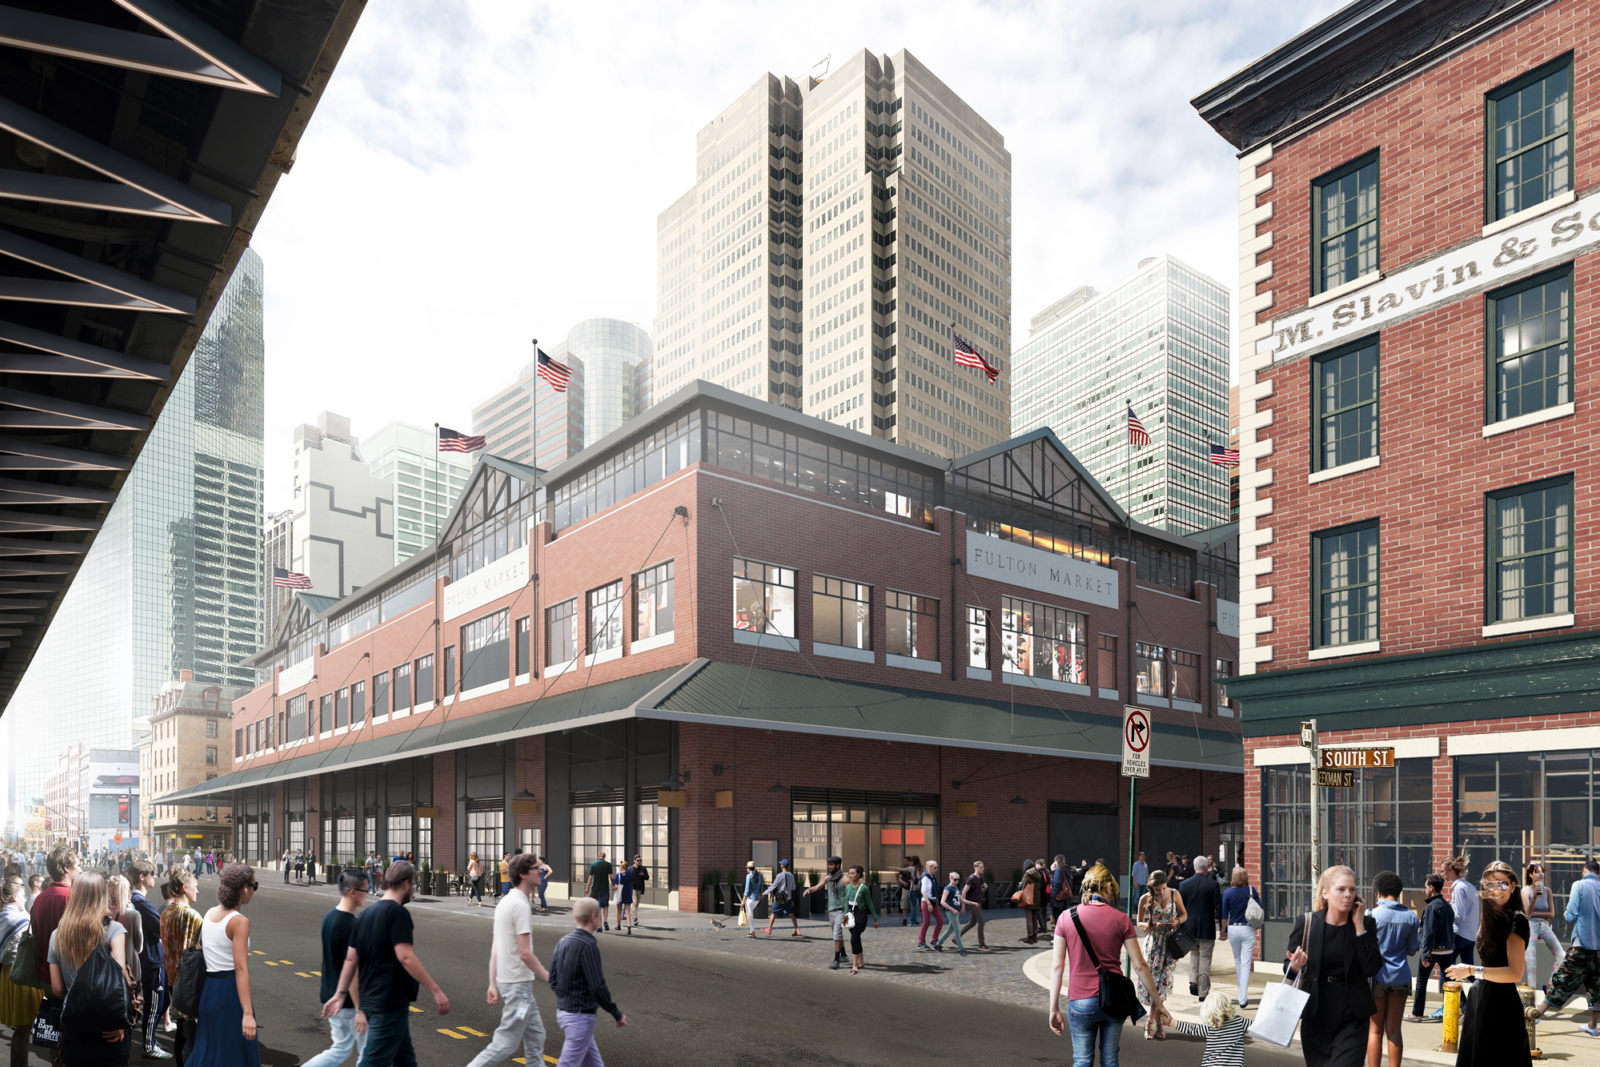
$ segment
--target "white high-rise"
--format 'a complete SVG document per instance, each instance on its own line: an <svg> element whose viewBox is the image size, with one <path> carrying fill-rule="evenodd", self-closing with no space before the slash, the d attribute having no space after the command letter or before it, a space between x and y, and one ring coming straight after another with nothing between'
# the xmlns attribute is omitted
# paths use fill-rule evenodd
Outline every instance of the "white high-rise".
<svg viewBox="0 0 1600 1067"><path fill-rule="evenodd" d="M289 591L272 587L273 566L309 576L312 594L338 599L355 591L394 566L395 512L393 495L387 482L372 475L360 441L352 432L349 418L330 412L322 412L314 425L303 424L294 431L293 502L288 512L287 561L282 561L283 518L276 516L264 532L264 540L275 543L267 555L278 558L264 564L265 593L269 611L269 642L289 602Z"/></svg>
<svg viewBox="0 0 1600 1067"><path fill-rule="evenodd" d="M476 460L475 454L437 452L435 430L401 422L392 422L366 438L362 449L373 477L386 484L394 506L394 533L391 555L383 569L397 565L433 544L436 532L465 489Z"/></svg>

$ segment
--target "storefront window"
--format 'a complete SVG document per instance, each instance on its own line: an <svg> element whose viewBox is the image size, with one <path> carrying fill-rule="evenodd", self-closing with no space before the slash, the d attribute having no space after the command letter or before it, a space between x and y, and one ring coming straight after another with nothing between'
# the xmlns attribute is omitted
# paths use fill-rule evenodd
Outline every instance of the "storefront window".
<svg viewBox="0 0 1600 1067"><path fill-rule="evenodd" d="M795 572L791 569L737 558L733 560L734 574L733 603L733 628L794 638L795 634Z"/></svg>
<svg viewBox="0 0 1600 1067"><path fill-rule="evenodd" d="M635 641L651 639L672 632L674 627L673 611L674 567L672 560L635 574L635 623L633 637Z"/></svg>
<svg viewBox="0 0 1600 1067"><path fill-rule="evenodd" d="M859 649L872 648L870 618L871 586L821 575L813 575L813 640L820 643Z"/></svg>
<svg viewBox="0 0 1600 1067"><path fill-rule="evenodd" d="M1165 650L1162 646L1136 642L1137 671L1136 676L1136 691L1142 695L1164 698L1167 696L1165 670Z"/></svg>
<svg viewBox="0 0 1600 1067"><path fill-rule="evenodd" d="M651 888L664 891L669 889L669 868L670 860L669 837L669 821L671 809L659 806L653 799L638 804L637 812L638 816L639 845L636 851L651 874L651 880L648 884ZM627 861L631 863L632 856L627 856Z"/></svg>
<svg viewBox="0 0 1600 1067"><path fill-rule="evenodd" d="M572 805L572 835L569 874L569 881L581 888L588 873L589 864L598 858L601 851L605 851L609 862L615 867L620 866L619 857L625 843L625 805L621 803L605 804Z"/></svg>
<svg viewBox="0 0 1600 1067"><path fill-rule="evenodd" d="M589 651L592 656L621 650L623 618L621 610L623 597L624 583L620 580L591 591L587 594Z"/></svg>
<svg viewBox="0 0 1600 1067"><path fill-rule="evenodd" d="M939 648L938 600L889 589L886 594L886 650L889 654L928 660L940 659Z"/></svg>
<svg viewBox="0 0 1600 1067"><path fill-rule="evenodd" d="M546 609L545 637L546 650L545 661L547 666L567 663L576 658L578 645L577 625L578 627L577 600L573 598Z"/></svg>
<svg viewBox="0 0 1600 1067"><path fill-rule="evenodd" d="M486 870L498 870L495 866L505 850L503 833L504 819L504 808L497 807L489 810L469 810L467 817L468 853L476 852ZM489 883L494 878L486 878Z"/></svg>
<svg viewBox="0 0 1600 1067"><path fill-rule="evenodd" d="M1085 616L1062 608L1007 597L1002 599L1001 637L1003 669L1040 678L1083 684L1086 678Z"/></svg>
<svg viewBox="0 0 1600 1067"><path fill-rule="evenodd" d="M863 793L797 788L792 793L794 867L799 873L824 872L828 855L843 855L846 865L860 863L886 883L892 882L906 855L915 855L924 860L939 859L938 797L930 795L917 797L911 804L904 793Z"/></svg>

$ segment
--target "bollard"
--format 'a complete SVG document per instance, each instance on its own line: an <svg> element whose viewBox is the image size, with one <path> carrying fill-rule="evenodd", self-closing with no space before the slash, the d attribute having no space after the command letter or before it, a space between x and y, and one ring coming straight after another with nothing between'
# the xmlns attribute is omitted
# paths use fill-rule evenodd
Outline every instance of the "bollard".
<svg viewBox="0 0 1600 1067"><path fill-rule="evenodd" d="M1533 988L1525 985L1519 985L1518 991L1522 1004L1528 1043L1532 1059L1542 1059L1542 1051L1538 1048L1537 1037L1537 1020L1539 1016L1535 1011L1535 992Z"/></svg>
<svg viewBox="0 0 1600 1067"><path fill-rule="evenodd" d="M1441 1052L1456 1052L1459 1037L1462 994L1462 986L1460 982L1450 981L1443 983L1441 987L1443 999L1442 1036Z"/></svg>

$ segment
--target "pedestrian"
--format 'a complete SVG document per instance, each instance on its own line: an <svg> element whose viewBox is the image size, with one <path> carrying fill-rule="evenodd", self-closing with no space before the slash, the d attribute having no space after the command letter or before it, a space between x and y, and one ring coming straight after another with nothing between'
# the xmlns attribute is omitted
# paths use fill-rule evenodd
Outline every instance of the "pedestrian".
<svg viewBox="0 0 1600 1067"><path fill-rule="evenodd" d="M1561 965L1546 986L1546 1003L1535 1011L1534 1017L1559 1009L1581 990L1590 1006L1590 1023L1579 1028L1591 1037L1600 1037L1600 860L1591 855L1584 864L1582 877L1572 885L1564 917L1572 929L1572 944Z"/></svg>
<svg viewBox="0 0 1600 1067"><path fill-rule="evenodd" d="M911 920L912 910L910 904L914 893L913 876L909 855L904 860L904 865L896 869L895 873L900 890L900 906L902 913L902 926L908 925Z"/></svg>
<svg viewBox="0 0 1600 1067"><path fill-rule="evenodd" d="M483 866L476 851L472 851L470 855L467 871L470 881L470 898L479 907L483 907Z"/></svg>
<svg viewBox="0 0 1600 1067"><path fill-rule="evenodd" d="M1383 965L1374 923L1357 892L1354 871L1340 864L1323 870L1313 894L1313 912L1296 918L1287 944L1285 978L1298 977L1302 988L1310 997L1302 1015L1301 1042L1307 1067L1359 1067L1366 1052L1369 1022L1376 1009L1369 984Z"/></svg>
<svg viewBox="0 0 1600 1067"><path fill-rule="evenodd" d="M1021 941L1028 944L1036 944L1040 928L1040 910L1047 894L1047 882L1038 869L1034 860L1029 859L1023 861L1023 877L1015 898L1025 914L1025 934Z"/></svg>
<svg viewBox="0 0 1600 1067"><path fill-rule="evenodd" d="M779 864L780 870L766 891L769 901L769 922L766 931L767 936L771 936L773 925L778 918L790 916L793 926L792 937L800 937L797 914L794 909L796 889L795 877L790 869L790 860L782 859Z"/></svg>
<svg viewBox="0 0 1600 1067"><path fill-rule="evenodd" d="M763 879L753 860L747 861L742 893L742 901L745 920L748 926L748 936L755 939L756 914L764 888Z"/></svg>
<svg viewBox="0 0 1600 1067"><path fill-rule="evenodd" d="M337 880L339 902L324 915L321 930L322 962L319 1003L325 1003L335 993L359 912L367 899L369 883L364 868L342 871ZM305 1062L304 1067L341 1067L354 1051L359 1062L367 1044L366 1027L356 1028L356 1015L359 1009L359 987L353 987L348 1002L329 1019L332 1046Z"/></svg>
<svg viewBox="0 0 1600 1067"><path fill-rule="evenodd" d="M617 888L616 911L617 929L621 932L625 927L630 935L632 927L628 925L632 917L633 895L633 880L628 868L624 867L613 876L613 881Z"/></svg>
<svg viewBox="0 0 1600 1067"><path fill-rule="evenodd" d="M546 897L548 885L553 874L553 870L550 866L545 856L537 856L540 876L538 886L539 910L542 915L548 912ZM645 878L650 877L646 871Z"/></svg>
<svg viewBox="0 0 1600 1067"><path fill-rule="evenodd" d="M32 905L44 888L44 875L34 874L27 879L27 907L31 911Z"/></svg>
<svg viewBox="0 0 1600 1067"><path fill-rule="evenodd" d="M280 857L284 883L288 884L290 880L293 857L293 850L286 847Z"/></svg>
<svg viewBox="0 0 1600 1067"><path fill-rule="evenodd" d="M1170 881L1175 881L1175 876L1181 869L1181 865L1175 852L1169 850L1166 854L1166 861L1163 869L1167 874Z"/></svg>
<svg viewBox="0 0 1600 1067"><path fill-rule="evenodd" d="M590 864L586 881L586 893L595 899L600 909L602 929L609 930L609 926L605 921L606 909L609 902L609 891L613 867L607 858L607 852L602 849L599 853L598 858Z"/></svg>
<svg viewBox="0 0 1600 1067"><path fill-rule="evenodd" d="M75 878L67 905L49 940L46 959L52 996L64 1001L80 970L99 947L106 944L118 968L126 968L128 956L126 930L120 923L106 921L112 902L107 879L99 873L85 873ZM105 1032L74 1029L65 1018L59 1029L58 1060L65 1067L99 1067L103 1065L127 1065L131 1050L131 1031L125 1028Z"/></svg>
<svg viewBox="0 0 1600 1067"><path fill-rule="evenodd" d="M1454 878L1451 886L1450 901L1454 914L1455 945L1458 961L1470 965L1474 963L1474 952L1479 930L1479 896L1477 890L1465 878L1467 863L1464 857L1457 856L1446 864L1446 873Z"/></svg>
<svg viewBox="0 0 1600 1067"><path fill-rule="evenodd" d="M308 882L315 884L317 877L317 863L313 849L307 849L305 858L306 876Z"/></svg>
<svg viewBox="0 0 1600 1067"><path fill-rule="evenodd" d="M498 863L499 889L499 897L504 898L511 890L511 880L509 870L510 852L504 852L502 858Z"/></svg>
<svg viewBox="0 0 1600 1067"><path fill-rule="evenodd" d="M1140 901L1138 909L1138 928L1145 936L1144 951L1154 982L1154 987L1163 1002L1169 997L1177 960L1172 956L1168 946L1168 937L1186 921L1187 915L1182 898L1169 884L1167 874L1161 871L1151 871L1147 884L1149 892ZM1163 1019L1141 992L1140 1000L1150 1012L1145 1028L1146 1040L1164 1038Z"/></svg>
<svg viewBox="0 0 1600 1067"><path fill-rule="evenodd" d="M166 885L167 904L162 913L160 935L166 981L169 989L176 989L183 953L191 948L199 947L203 918L193 905L198 896L198 885L193 873L180 865L169 866ZM187 1049L192 1046L195 1028L195 1019L173 1011L175 1024L173 1054L176 1067L184 1067Z"/></svg>
<svg viewBox="0 0 1600 1067"><path fill-rule="evenodd" d="M827 915L832 933L834 953L830 969L839 969L845 957L844 946L844 924L846 893L842 872L842 857L835 855L828 858L825 878L807 890L810 895L822 890L825 894Z"/></svg>
<svg viewBox="0 0 1600 1067"><path fill-rule="evenodd" d="M156 1037L161 1018L165 1014L169 988L165 980L161 939L161 914L147 896L156 884L155 868L148 860L138 859L129 864L132 884L131 901L142 927L138 941L143 1005L142 1045L144 1058L148 1060L166 1060L172 1056L157 1044Z"/></svg>
<svg viewBox="0 0 1600 1067"><path fill-rule="evenodd" d="M1238 1007L1247 1007L1249 1002L1249 987L1257 930L1249 921L1249 906L1252 899L1259 908L1261 901L1258 893L1249 883L1247 870L1242 866L1234 866L1230 876L1230 888L1222 893L1222 906L1226 923L1226 935L1233 955L1236 975Z"/></svg>
<svg viewBox="0 0 1600 1067"><path fill-rule="evenodd" d="M1415 914L1398 901L1405 885L1397 873L1385 870L1375 877L1373 889L1377 904L1372 912L1384 966L1373 980L1372 991L1376 1009L1370 1021L1367 1050L1367 1067L1380 1067L1384 1043L1388 1047L1390 1067L1401 1067L1403 1048L1402 1017L1411 988L1409 956L1418 952L1420 946L1419 923Z"/></svg>
<svg viewBox="0 0 1600 1067"><path fill-rule="evenodd" d="M305 854L303 849L297 849L295 852L294 867L294 879L296 883L303 883L305 870Z"/></svg>
<svg viewBox="0 0 1600 1067"><path fill-rule="evenodd" d="M1139 851L1133 864L1131 872L1133 891L1136 895L1136 899L1142 897L1146 891L1146 884L1150 868L1144 851Z"/></svg>
<svg viewBox="0 0 1600 1067"><path fill-rule="evenodd" d="M1206 1042L1200 1067L1245 1067L1244 1043L1248 1036L1249 1020L1240 1014L1237 1006L1227 994L1219 990L1208 997L1201 1008L1201 1024L1177 1020L1169 1025L1169 1033L1174 1033L1205 1038Z"/></svg>
<svg viewBox="0 0 1600 1067"><path fill-rule="evenodd" d="M1517 989L1523 975L1530 930L1513 869L1502 861L1487 864L1481 876L1481 914L1478 942L1482 964L1456 963L1445 972L1454 980L1474 979L1461 1019L1457 1067L1531 1067L1531 1052L1521 999Z"/></svg>
<svg viewBox="0 0 1600 1067"><path fill-rule="evenodd" d="M565 1039L556 1067L604 1067L595 1040L596 1012L602 1009L612 1015L619 1028L627 1025L627 1018L616 1005L605 983L599 949L594 934L602 923L602 911L598 902L590 898L579 898L573 905L574 928L556 944L549 972L549 981L557 996L557 1021Z"/></svg>
<svg viewBox="0 0 1600 1067"><path fill-rule="evenodd" d="M0 1023L13 1028L8 1067L27 1067L30 1032L41 1002L41 991L30 985L13 982L10 976L21 936L30 929L29 917L25 906L27 894L25 884L20 877L10 876L0 883Z"/></svg>
<svg viewBox="0 0 1600 1067"><path fill-rule="evenodd" d="M984 862L979 860L973 863L972 873L968 875L963 884L963 897L969 918L960 931L964 935L976 928L978 940L976 950L987 953L990 949L986 942L985 929L984 904L988 888Z"/></svg>
<svg viewBox="0 0 1600 1067"><path fill-rule="evenodd" d="M861 938L867 919L870 915L874 929L878 928L878 916L870 887L866 882L863 868L859 865L852 865L849 869L849 878L845 893L846 926L850 935L850 950L852 958L851 974L856 975L864 966L864 954Z"/></svg>
<svg viewBox="0 0 1600 1067"><path fill-rule="evenodd" d="M125 966L126 974L132 986L130 999L138 998L142 983L142 962L140 957L143 947L143 930L141 918L131 904L131 886L125 875L117 874L107 878L108 892L108 919L123 926L127 939L124 943L126 956Z"/></svg>
<svg viewBox="0 0 1600 1067"><path fill-rule="evenodd" d="M636 854L631 865L627 869L631 881L634 900L632 911L632 922L630 927L638 925L637 921L639 909L643 902L643 895L648 886L651 876L649 869L642 863L642 856ZM543 862L541 857L542 878L540 885L541 902L543 898L544 879L549 874L549 868Z"/></svg>
<svg viewBox="0 0 1600 1067"><path fill-rule="evenodd" d="M933 945L935 951L943 951L941 947L945 938L952 936L960 955L964 957L969 955L962 940L961 929L961 919L964 906L961 878L959 872L953 871L949 873L947 885L941 889L938 899L939 905L943 912L948 913L947 918L948 925L940 933L936 934Z"/></svg>
<svg viewBox="0 0 1600 1067"><path fill-rule="evenodd" d="M344 1005L359 971L356 987L360 1007L355 1020L358 1031L365 1016L368 1044L358 1067L414 1067L417 1063L410 1034L410 1007L422 985L433 995L440 1016L450 1014L450 1000L415 953L413 923L406 906L415 896L415 869L409 862L397 861L386 868L383 897L360 913L350 936L350 944L332 996L323 1004L322 1018L332 1018Z"/></svg>
<svg viewBox="0 0 1600 1067"><path fill-rule="evenodd" d="M1545 880L1543 863L1535 860L1525 867L1525 884L1521 891L1523 909L1529 920L1531 935L1526 952L1526 965L1525 984L1535 988L1539 986L1537 949L1539 942L1545 942L1554 957L1553 971L1559 968L1565 957L1565 951L1558 936L1553 932L1554 898Z"/></svg>
<svg viewBox="0 0 1600 1067"><path fill-rule="evenodd" d="M69 845L57 845L45 857L46 880L29 906L30 925L38 959L38 979L47 991L50 987L50 970L42 949L48 949L53 932L64 914L71 897L71 889L80 873L78 856ZM58 1019L61 1006L59 999L47 992L42 1001L39 1014Z"/></svg>
<svg viewBox="0 0 1600 1067"><path fill-rule="evenodd" d="M534 994L534 981L547 982L551 976L532 949L532 898L538 879L537 857L523 853L507 861L513 889L496 905L493 940L489 956L489 983L485 1001L490 1005L501 1004L501 1020L488 1046L470 1062L469 1067L485 1067L510 1061L520 1050L526 1064L543 1064L546 1031Z"/></svg>
<svg viewBox="0 0 1600 1067"><path fill-rule="evenodd" d="M1057 854L1052 860L1049 871L1049 916L1052 921L1067 909L1070 903L1070 898L1073 894L1073 881L1071 871L1063 854Z"/></svg>
<svg viewBox="0 0 1600 1067"><path fill-rule="evenodd" d="M259 1067L260 1061L248 963L251 920L241 912L259 889L253 867L233 862L222 867L217 892L218 904L204 915L199 937L205 960L206 979L203 983L196 1027L196 1040L186 1062L201 1067Z"/></svg>
<svg viewBox="0 0 1600 1067"><path fill-rule="evenodd" d="M1118 881L1105 864L1096 864L1087 871L1080 885L1081 903L1059 918L1054 929L1052 970L1048 996L1050 1029L1060 1037L1070 1031L1074 1067L1093 1067L1097 1053L1102 1067L1117 1067L1124 1017L1109 1014L1100 1001L1100 972L1122 976L1121 957L1124 950L1149 997L1150 1010L1165 1023L1172 1021L1141 950L1136 928L1118 905ZM1064 977L1067 981L1067 1011L1064 1019L1060 1003ZM1138 1007L1130 1019L1136 1023L1144 1012Z"/></svg>
<svg viewBox="0 0 1600 1067"><path fill-rule="evenodd" d="M1428 981L1434 968L1438 968L1442 985L1445 971L1455 959L1454 930L1454 915L1450 904L1443 896L1444 878L1436 873L1427 877L1424 913L1420 924L1418 973L1412 1013L1408 1018L1414 1022L1427 1021L1424 1014Z"/></svg>
<svg viewBox="0 0 1600 1067"><path fill-rule="evenodd" d="M1222 892L1211 872L1211 859L1201 854L1194 859L1195 874L1183 880L1177 888L1186 914L1184 928L1195 942L1189 953L1189 991L1191 996L1203 1001L1210 996L1213 953L1217 939L1226 937L1226 929L1221 922Z"/></svg>
<svg viewBox="0 0 1600 1067"><path fill-rule="evenodd" d="M922 875L918 885L921 913L917 949L923 951L943 951L938 945L939 937L945 922L945 915L940 899L939 867L937 861L928 860L922 869ZM934 927L930 938L928 929L931 923Z"/></svg>

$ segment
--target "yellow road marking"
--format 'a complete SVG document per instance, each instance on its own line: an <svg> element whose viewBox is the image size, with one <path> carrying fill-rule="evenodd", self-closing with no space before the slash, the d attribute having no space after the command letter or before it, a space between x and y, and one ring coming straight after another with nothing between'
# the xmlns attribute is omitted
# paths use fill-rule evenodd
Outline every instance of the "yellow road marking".
<svg viewBox="0 0 1600 1067"><path fill-rule="evenodd" d="M461 1040L465 1040L466 1036L463 1034L457 1033L449 1029L440 1028L437 1032L455 1039Z"/></svg>
<svg viewBox="0 0 1600 1067"><path fill-rule="evenodd" d="M286 966L293 966L292 961L280 960L279 963Z"/></svg>
<svg viewBox="0 0 1600 1067"><path fill-rule="evenodd" d="M263 962L268 966L273 966L275 967L279 965L274 961L268 960Z"/></svg>
<svg viewBox="0 0 1600 1067"><path fill-rule="evenodd" d="M264 956L265 952L261 950L251 950L251 954Z"/></svg>
<svg viewBox="0 0 1600 1067"><path fill-rule="evenodd" d="M309 973L301 971L302 972L295 972L297 976L302 977L308 977L312 976Z"/></svg>
<svg viewBox="0 0 1600 1067"><path fill-rule="evenodd" d="M413 1005L409 1007L410 1012L420 1014L421 1014L423 1010Z"/></svg>
<svg viewBox="0 0 1600 1067"><path fill-rule="evenodd" d="M322 973L319 971L312 971L309 972L312 976L321 977Z"/></svg>
<svg viewBox="0 0 1600 1067"><path fill-rule="evenodd" d="M457 1025L456 1029L479 1038L487 1037L488 1035L469 1027Z"/></svg>

